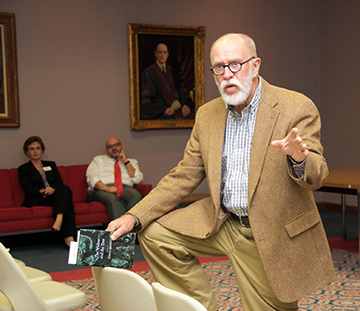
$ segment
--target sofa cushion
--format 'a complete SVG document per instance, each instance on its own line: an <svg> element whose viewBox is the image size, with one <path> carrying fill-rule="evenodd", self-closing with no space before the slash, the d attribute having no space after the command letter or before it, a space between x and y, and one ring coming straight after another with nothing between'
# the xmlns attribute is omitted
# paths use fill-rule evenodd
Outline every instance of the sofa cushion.
<svg viewBox="0 0 360 311"><path fill-rule="evenodd" d="M10 221L24 220L28 220L32 219L32 212L30 208L24 207L3 207L1 208L0 209L0 220L5 222Z"/></svg>
<svg viewBox="0 0 360 311"><path fill-rule="evenodd" d="M89 203L90 209L91 212L94 213L108 213L107 207L101 203L96 201L94 201Z"/></svg>
<svg viewBox="0 0 360 311"><path fill-rule="evenodd" d="M52 210L53 210L51 206L33 206L35 207L31 207L32 212L32 216L34 219L45 218L52 218Z"/></svg>
<svg viewBox="0 0 360 311"><path fill-rule="evenodd" d="M75 220L78 227L80 227L85 226L83 225L89 226L89 224L93 225L98 224L106 224L110 222L110 217L108 213L101 212L99 213L91 213L87 214L75 215Z"/></svg>
<svg viewBox="0 0 360 311"><path fill-rule="evenodd" d="M40 218L38 219L30 219L13 221L9 221L1 223L1 226L0 233L8 233L23 232L30 231L49 230L54 222L52 218Z"/></svg>
<svg viewBox="0 0 360 311"><path fill-rule="evenodd" d="M78 203L74 204L75 214L77 215L93 213L107 213L107 208L102 203L95 201L87 203Z"/></svg>
<svg viewBox="0 0 360 311"><path fill-rule="evenodd" d="M88 186L86 180L86 170L88 165L69 165L71 166L67 166L67 173L69 177L69 182L68 186L70 187L73 192L73 202L76 203L87 202L88 192L87 190Z"/></svg>
<svg viewBox="0 0 360 311"><path fill-rule="evenodd" d="M17 169L13 168L14 169L10 169L9 174L10 172L10 178L13 196L14 207L15 206L21 206L24 200L24 192L22 188L19 180L18 171Z"/></svg>
<svg viewBox="0 0 360 311"><path fill-rule="evenodd" d="M147 184L142 183L134 185L134 188L138 190L141 194L143 198L144 197L152 190L152 186L151 184Z"/></svg>
<svg viewBox="0 0 360 311"><path fill-rule="evenodd" d="M63 166L57 166L59 172L62 178L64 184L69 186L70 181L69 178L68 174L67 167Z"/></svg>
<svg viewBox="0 0 360 311"><path fill-rule="evenodd" d="M10 178L9 170L5 169L0 169L0 207L9 207L14 206L12 191L11 185Z"/></svg>
<svg viewBox="0 0 360 311"><path fill-rule="evenodd" d="M76 215L87 214L91 213L90 204L88 203L75 203L74 206L75 213Z"/></svg>
<svg viewBox="0 0 360 311"><path fill-rule="evenodd" d="M75 210L76 212L75 217L77 226L80 226L90 224L106 224L110 222L111 220L108 212L106 207L102 204L99 202L94 201L87 204L86 205L81 203L75 204Z"/></svg>

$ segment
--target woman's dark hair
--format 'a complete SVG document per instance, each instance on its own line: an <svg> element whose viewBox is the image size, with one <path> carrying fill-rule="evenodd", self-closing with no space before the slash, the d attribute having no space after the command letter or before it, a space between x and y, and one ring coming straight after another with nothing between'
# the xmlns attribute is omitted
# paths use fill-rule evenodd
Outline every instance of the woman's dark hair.
<svg viewBox="0 0 360 311"><path fill-rule="evenodd" d="M40 145L43 151L45 151L45 146L42 140L39 136L31 136L25 141L23 146L23 150L26 156L27 154L29 144L30 145L35 142L38 142Z"/></svg>

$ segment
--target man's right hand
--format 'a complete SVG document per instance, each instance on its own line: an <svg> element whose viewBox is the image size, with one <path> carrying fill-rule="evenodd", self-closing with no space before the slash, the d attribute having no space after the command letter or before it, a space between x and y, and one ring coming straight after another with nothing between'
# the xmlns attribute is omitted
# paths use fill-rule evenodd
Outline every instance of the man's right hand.
<svg viewBox="0 0 360 311"><path fill-rule="evenodd" d="M118 191L116 187L114 186L108 186L105 184L100 180L99 181L98 180L94 186L94 190L95 189L103 191L110 193L112 193L117 194L117 190Z"/></svg>
<svg viewBox="0 0 360 311"><path fill-rule="evenodd" d="M136 223L136 222L135 218L131 215L130 214L126 214L110 222L106 230L107 231L114 231L112 235L111 236L112 241L116 240L122 235L126 233L131 231L134 227Z"/></svg>
<svg viewBox="0 0 360 311"><path fill-rule="evenodd" d="M113 193L117 194L117 190L118 191L116 187L114 186L110 186L109 188L108 186L106 192Z"/></svg>
<svg viewBox="0 0 360 311"><path fill-rule="evenodd" d="M174 115L175 111L171 108L167 108L164 113L167 115L172 116L170 115Z"/></svg>

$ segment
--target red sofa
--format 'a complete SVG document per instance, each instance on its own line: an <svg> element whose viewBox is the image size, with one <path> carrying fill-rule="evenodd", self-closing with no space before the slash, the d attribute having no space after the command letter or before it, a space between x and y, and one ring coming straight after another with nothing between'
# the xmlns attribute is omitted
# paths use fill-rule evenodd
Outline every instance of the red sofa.
<svg viewBox="0 0 360 311"><path fill-rule="evenodd" d="M47 206L21 207L24 197L23 191L19 182L17 169L0 169L0 235L5 235L23 232L31 232L36 231L49 230L53 224L52 211L52 207ZM63 182L70 187L73 193L73 198L76 224L78 227L95 225L108 223L110 219L107 209L104 205L98 202L87 202L88 191L87 193L86 170L88 165L71 165L69 166L58 166L59 171L63 179ZM151 191L153 185L140 183L134 187L141 192L143 197Z"/></svg>

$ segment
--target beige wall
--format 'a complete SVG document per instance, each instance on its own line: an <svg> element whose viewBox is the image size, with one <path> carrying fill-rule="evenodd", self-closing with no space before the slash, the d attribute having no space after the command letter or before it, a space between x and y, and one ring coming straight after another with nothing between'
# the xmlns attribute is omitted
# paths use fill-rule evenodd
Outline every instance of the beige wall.
<svg viewBox="0 0 360 311"><path fill-rule="evenodd" d="M135 132L130 130L127 23L141 23L175 25L201 25L206 27L205 50L205 101L219 96L209 69L209 52L211 43L222 34L229 32L246 32L255 39L262 62L261 74L271 83L302 92L314 100L323 114L325 128L324 139L331 164L358 166L359 146L353 143L357 125L355 118L359 113L356 100L359 95L355 91L355 82L348 88L342 98L337 99L341 93L334 89L334 73L345 65L356 60L356 53L352 53L353 44L339 34L345 47L340 50L332 38L332 32L338 33L338 7L343 7L339 1L320 1L320 13L318 1L310 0L266 0L220 1L200 0L191 1L177 0L170 1L110 0L99 1L91 0L31 0L0 0L0 11L16 13L16 23L21 126L17 129L0 129L0 168L16 167L27 160L21 151L22 144L28 136L36 134L43 138L47 148L45 158L54 160L60 165L89 163L94 155L103 153L106 138L111 135L118 135L125 145L128 156L138 158L145 175L145 181L154 185L181 159L184 147L190 134L190 129L158 130ZM341 27L359 27L354 10L347 8L342 16ZM348 67L340 76L347 81L357 78ZM340 101L342 106L350 104L352 108L338 119ZM336 156L340 146L348 151L345 157ZM347 19L347 13L353 13L353 26ZM204 183L198 191L207 190ZM337 128L330 127L336 119ZM331 83L323 83L328 79Z"/></svg>
<svg viewBox="0 0 360 311"><path fill-rule="evenodd" d="M360 2L356 0L345 1L337 0L321 1L319 7L320 25L319 23L320 51L319 65L320 71L320 91L321 109L323 124L323 142L325 149L325 156L330 166L345 166L360 167L360 94L359 90L360 82L360 64L358 60L360 53L360 41L358 33L360 26L359 14L360 10ZM340 204L339 194L325 194L322 199L326 201L332 201ZM347 196L347 203L351 205L357 205L356 196Z"/></svg>
<svg viewBox="0 0 360 311"><path fill-rule="evenodd" d="M360 50L360 40L359 36L360 22L359 16L360 8L360 1L352 0L344 2L339 0L331 0L329 1L320 1L320 57L319 61L320 71L320 94L323 122L323 142L326 148L325 154L330 166L350 166L360 167L360 64L359 60Z"/></svg>

